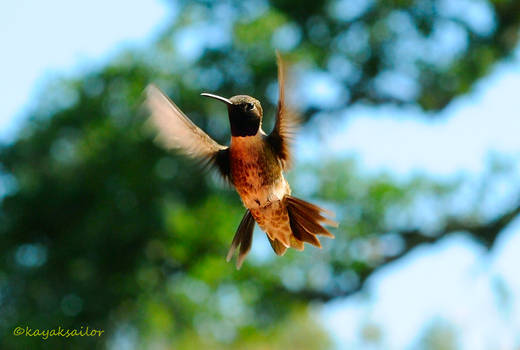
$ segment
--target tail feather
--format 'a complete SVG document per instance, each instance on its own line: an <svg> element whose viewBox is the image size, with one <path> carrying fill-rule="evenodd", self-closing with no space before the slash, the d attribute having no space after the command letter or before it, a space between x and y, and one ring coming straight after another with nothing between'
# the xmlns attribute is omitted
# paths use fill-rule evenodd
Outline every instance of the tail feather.
<svg viewBox="0 0 520 350"><path fill-rule="evenodd" d="M293 235L290 238L290 247L296 249L300 251L303 251L304 249L304 243L303 241L298 239Z"/></svg>
<svg viewBox="0 0 520 350"><path fill-rule="evenodd" d="M292 213L291 213L295 221L298 221L308 232L316 235L320 234L331 237L334 237L330 232L318 223L319 222L310 215L308 213L304 212L297 208L293 208Z"/></svg>
<svg viewBox="0 0 520 350"><path fill-rule="evenodd" d="M338 223L335 221L325 217L321 214L322 212L330 216L335 217L334 213L328 210L319 207L313 204L291 196L286 196L287 201L288 205L298 209L302 212L305 212L307 215L312 217L315 220L313 221L322 222L332 227L338 227Z"/></svg>
<svg viewBox="0 0 520 350"><path fill-rule="evenodd" d="M332 217L335 217L335 213L329 210L320 207L314 204L305 201L295 197L289 195L285 197L287 198L287 200L292 203L306 208L311 211L318 213L318 214L322 212ZM330 220L324 217L320 215L321 216L323 220ZM337 223L331 220L330 221L334 223L337 225Z"/></svg>
<svg viewBox="0 0 520 350"><path fill-rule="evenodd" d="M236 264L236 268L240 269L245 258L249 252L251 248L253 231L254 229L255 221L249 210L247 210L242 219L236 232L227 255L226 260L228 262L231 260L237 247L240 246L239 253Z"/></svg>
<svg viewBox="0 0 520 350"><path fill-rule="evenodd" d="M325 213L333 217L333 213L315 205L291 196L286 196L286 203L289 216L292 233L297 240L310 243L321 248L321 244L316 235L324 235L333 238L335 237L321 224L326 224L330 226L337 227L338 223L323 216L321 213Z"/></svg>
<svg viewBox="0 0 520 350"><path fill-rule="evenodd" d="M283 256L285 253L287 249L287 247L283 245L280 241L276 239L271 239L268 234L267 236L269 241L273 249L278 256Z"/></svg>
<svg viewBox="0 0 520 350"><path fill-rule="evenodd" d="M291 221L290 223L293 235L295 236L295 238L301 241L309 243L318 247L321 248L321 244L317 237L303 226L298 220L295 220L291 215Z"/></svg>

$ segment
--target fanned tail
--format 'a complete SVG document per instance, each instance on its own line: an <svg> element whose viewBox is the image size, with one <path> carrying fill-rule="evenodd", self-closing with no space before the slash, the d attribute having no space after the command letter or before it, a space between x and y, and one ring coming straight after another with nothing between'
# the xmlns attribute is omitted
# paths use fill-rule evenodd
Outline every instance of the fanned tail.
<svg viewBox="0 0 520 350"><path fill-rule="evenodd" d="M300 199L290 196L285 196L287 210L289 215L291 229L294 237L297 241L307 242L321 248L321 244L316 235L322 235L333 238L335 237L326 229L321 225L324 224L334 227L338 226L337 222L322 215L322 213L326 214L330 216L335 216L332 212Z"/></svg>
<svg viewBox="0 0 520 350"><path fill-rule="evenodd" d="M235 234L228 253L226 259L229 263L235 252L239 247L239 252L236 264L237 269L240 269L245 258L251 249L254 226L256 219L262 229L266 231L267 237L275 253L280 256L285 254L286 250L290 247L299 250L303 250L305 241L306 242L321 248L321 244L317 236L322 235L333 238L335 237L322 225L328 225L334 227L338 226L337 222L328 218L323 215L334 216L332 212L300 199L290 196L285 196L282 202L274 202L271 206L259 209L252 209L253 213L249 210L246 211Z"/></svg>
<svg viewBox="0 0 520 350"><path fill-rule="evenodd" d="M242 219L237 230L233 239L229 250L226 259L228 263L231 260L237 247L240 246L239 254L236 263L236 268L240 269L245 258L249 252L251 248L253 231L254 229L255 221L249 210L247 210Z"/></svg>

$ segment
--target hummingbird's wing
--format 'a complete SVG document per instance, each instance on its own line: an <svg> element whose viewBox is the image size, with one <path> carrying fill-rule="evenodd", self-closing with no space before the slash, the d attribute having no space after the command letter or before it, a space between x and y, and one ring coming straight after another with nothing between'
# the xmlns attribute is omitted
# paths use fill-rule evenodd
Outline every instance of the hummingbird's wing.
<svg viewBox="0 0 520 350"><path fill-rule="evenodd" d="M296 112L288 106L285 100L284 86L286 69L284 65L283 61L278 52L277 53L278 74L279 94L279 98L275 125L273 131L268 135L267 140L271 145L282 164L283 169L288 169L291 164L291 155L290 144L293 138L295 132L298 128L299 124L299 118Z"/></svg>
<svg viewBox="0 0 520 350"><path fill-rule="evenodd" d="M219 144L193 123L159 88L152 84L146 88L146 104L151 113L149 122L157 132L156 140L166 149L176 149L193 158L201 160L217 168L225 179L229 181L229 148Z"/></svg>

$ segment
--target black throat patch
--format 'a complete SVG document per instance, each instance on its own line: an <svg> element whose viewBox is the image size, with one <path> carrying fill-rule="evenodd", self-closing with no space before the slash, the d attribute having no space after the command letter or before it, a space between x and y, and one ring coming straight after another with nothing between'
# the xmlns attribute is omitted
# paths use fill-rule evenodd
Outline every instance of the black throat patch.
<svg viewBox="0 0 520 350"><path fill-rule="evenodd" d="M256 115L245 113L232 107L228 110L232 136L254 136L258 131L260 124L261 119Z"/></svg>

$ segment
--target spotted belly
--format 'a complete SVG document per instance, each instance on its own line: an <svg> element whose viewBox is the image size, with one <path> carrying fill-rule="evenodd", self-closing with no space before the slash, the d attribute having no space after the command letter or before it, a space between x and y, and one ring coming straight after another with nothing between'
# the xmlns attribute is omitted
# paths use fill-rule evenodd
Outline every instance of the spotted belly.
<svg viewBox="0 0 520 350"><path fill-rule="evenodd" d="M279 200L271 203L267 206L250 210L255 220L263 231L265 232L271 241L279 242L286 247L293 247L299 249L303 249L303 243L295 239L291 230L290 221L285 201L283 200Z"/></svg>
<svg viewBox="0 0 520 350"><path fill-rule="evenodd" d="M260 177L256 176L247 176L244 182L239 184L236 189L245 207L249 209L255 209L265 207L275 202L280 201L284 198L285 195L289 195L291 192L290 188L288 184L280 173L280 177L276 179L271 183L262 183Z"/></svg>

